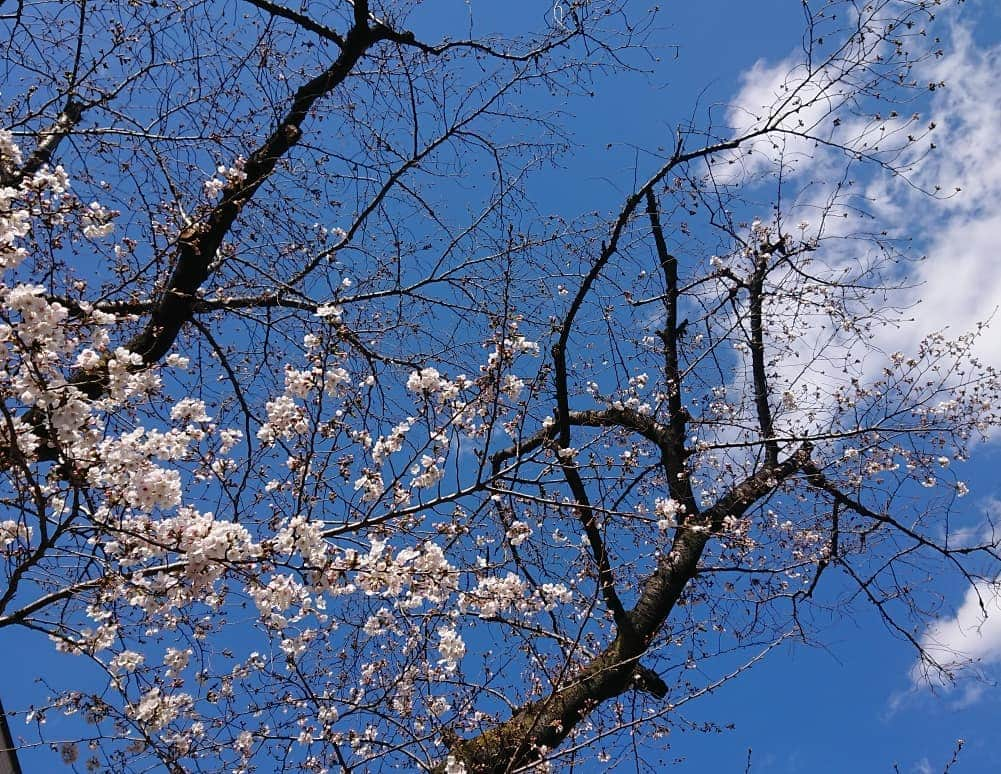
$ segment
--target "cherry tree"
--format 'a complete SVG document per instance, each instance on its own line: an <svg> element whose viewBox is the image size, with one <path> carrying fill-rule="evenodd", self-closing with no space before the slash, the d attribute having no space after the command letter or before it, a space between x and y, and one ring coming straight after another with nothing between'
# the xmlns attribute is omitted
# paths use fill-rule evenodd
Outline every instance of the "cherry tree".
<svg viewBox="0 0 1001 774"><path fill-rule="evenodd" d="M20 3L6 14L6 127L0 135L0 392L3 397L0 628L23 627L104 675L101 690L55 685L14 728L26 745L46 740L44 720L60 714L80 719L62 757L89 770L251 771L424 770L450 773L550 770L605 756L632 733L656 747L682 705L734 678L783 640L810 637L812 615L836 605L866 602L936 670L914 629L935 603L920 581L947 568L980 589L997 576L997 541L957 541L946 514L968 490L955 468L999 422L999 374L975 356L980 329L952 339L932 330L914 351L882 351L879 332L902 319L898 290L908 283L906 246L865 217L852 181L863 172L906 179L932 129L906 106L925 88L914 73L937 49L934 1L806 2L803 56L764 103L729 112L724 123L680 127L609 214L540 216L532 174L563 155L569 138L539 101L586 92L657 47L656 18L638 3L559 2L547 28L509 37L428 36L419 2L330 2L297 9L267 0L229 3ZM831 184L797 185L802 158L823 162ZM708 684L691 678L693 664L717 674ZM835 600L821 591L837 575Z"/></svg>

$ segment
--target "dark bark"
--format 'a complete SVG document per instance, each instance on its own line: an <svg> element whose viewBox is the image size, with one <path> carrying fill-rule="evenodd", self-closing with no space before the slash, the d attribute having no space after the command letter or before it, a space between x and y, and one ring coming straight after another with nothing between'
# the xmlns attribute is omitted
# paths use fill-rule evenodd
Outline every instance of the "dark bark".
<svg viewBox="0 0 1001 774"><path fill-rule="evenodd" d="M791 477L807 469L810 464L811 444L803 444L796 452L776 465L767 465L737 485L711 508L701 513L689 515L677 529L670 550L661 557L656 568L643 582L638 602L627 614L629 626L619 626L616 636L606 648L544 698L525 705L504 722L474 738L452 743L451 755L465 764L470 774L502 774L537 760L547 751L558 747L580 722L604 702L636 686L640 660L656 637L691 579L695 577L704 548L713 535L721 530L727 517L740 517L756 502Z"/></svg>
<svg viewBox="0 0 1001 774"><path fill-rule="evenodd" d="M172 270L166 285L153 300L143 329L124 344L125 348L142 356L142 368L156 363L169 352L185 324L191 320L198 303L198 291L210 277L219 248L243 209L269 177L277 164L301 139L303 122L316 102L344 82L360 59L370 47L387 37L389 31L382 25L369 26L367 3L360 0L355 5L355 24L344 38L339 55L329 67L297 90L287 113L261 145L249 155L244 167L245 179L230 183L223 189L221 201L202 219L181 231L177 238ZM79 118L79 111L71 101L56 126L46 134L24 168L47 161L58 142ZM69 382L94 400L103 397L108 387L107 367L74 373ZM46 437L44 420L34 412L26 418ZM56 450L51 447L39 457L55 460Z"/></svg>

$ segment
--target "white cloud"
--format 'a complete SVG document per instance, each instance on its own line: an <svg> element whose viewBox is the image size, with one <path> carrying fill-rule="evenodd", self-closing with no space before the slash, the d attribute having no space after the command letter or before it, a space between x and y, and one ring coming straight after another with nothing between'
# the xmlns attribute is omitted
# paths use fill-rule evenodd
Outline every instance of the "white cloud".
<svg viewBox="0 0 1001 774"><path fill-rule="evenodd" d="M953 25L945 56L927 61L916 75L923 82L946 82L946 88L932 92L919 121L907 116L870 120L844 115L838 129L829 126L843 99L835 76L814 73L815 83L804 85L805 71L795 69L795 54L771 65L760 59L743 76L727 118L735 132L749 131L779 113L786 129L801 121L810 133L876 154L907 175L878 174L862 186L879 228L896 238L912 240L909 252L927 255L924 261L904 267L912 287L894 299L898 307L912 309L913 323L884 329L873 345L884 352L914 352L925 334L945 329L957 337L991 318L1001 301L1001 135L1001 101L992 98L1001 79L1001 45L979 48L968 29ZM814 220L817 212L828 209L844 160L842 153L804 139L789 138L775 145L765 139L754 142L751 156L741 154L736 165L721 164L714 172L718 181L731 182L784 165L786 177L809 178L808 194L791 204L785 221ZM825 260L832 269L857 261L860 245L850 240L840 248L826 242ZM987 362L1001 365L1001 336L982 336L977 352ZM849 235L856 227L850 219L832 218L825 225L826 236ZM896 152L908 133L918 138L912 146ZM802 108L793 109L793 95L800 97ZM883 363L871 363L877 374ZM939 199L925 193L938 191Z"/></svg>
<svg viewBox="0 0 1001 774"><path fill-rule="evenodd" d="M921 638L920 644L930 658L954 677L961 677L971 667L1001 663L1001 585L997 582L980 581L970 587L954 617L939 621L930 626ZM929 686L945 687L948 683L944 674L923 664L914 664L910 674L914 686Z"/></svg>
<svg viewBox="0 0 1001 774"><path fill-rule="evenodd" d="M939 185L946 194L961 186L963 193L942 203L938 208L971 216L985 212L985 207L995 208L996 196L1001 189L1001 155L996 151L1001 123L1001 103L995 97L998 77L1001 73L1001 46L978 47L969 29L957 25L952 28L947 55L924 66L921 76L931 82L945 81L947 88L936 90L932 105L932 119L937 127L929 138L937 145L936 151L922 158L910 178L927 189ZM921 194L911 191L911 199L920 198Z"/></svg>
<svg viewBox="0 0 1001 774"><path fill-rule="evenodd" d="M930 624L918 642L928 655L948 674L920 662L913 664L910 673L911 683L916 688L926 687L951 688L955 685L948 681L950 675L963 690L953 703L955 709L975 703L983 694L983 683L964 679L983 677L983 667L1001 663L1001 575L993 581L982 580L969 587L955 615ZM1001 501L992 498L986 501L982 519L979 523L955 528L939 539L956 548L997 543L998 537L997 521L1001 514Z"/></svg>
<svg viewBox="0 0 1001 774"><path fill-rule="evenodd" d="M799 56L795 54L770 65L765 59L760 59L741 76L739 90L727 113L727 122L733 137L748 135L769 125L791 134L773 134L745 143L737 150L720 158L725 162L716 167L714 174L718 183L736 182L773 169L781 161L790 173L804 169L815 170L820 158L815 142L797 134L816 134L844 100L845 87L834 83L826 72L810 72L798 62Z"/></svg>
<svg viewBox="0 0 1001 774"><path fill-rule="evenodd" d="M876 220L862 229L886 230L892 239L907 240L902 250L924 260L903 263L896 278L907 285L888 300L895 308L906 310L900 323L874 329L864 367L868 375L879 375L886 363L881 353L915 353L927 334L945 330L947 338L956 338L989 321L1000 327L1001 280L1001 101L992 98L1001 79L1001 45L979 47L967 28L953 24L944 56L927 60L915 75L920 82L947 83L913 106L922 110L920 120L910 115L869 119L837 112L843 100L835 75L820 73L815 85L804 85L805 70L795 68L795 54L770 65L760 59L743 76L727 118L736 132L752 130L779 112L783 128L801 120L810 133L877 156L905 175L878 171L846 191L837 192L845 160L842 151L794 137L776 145L756 140L751 156L741 155L738 163L715 168L716 181L734 182L784 165L784 178L804 181L799 196L786 195L785 223L813 222L806 235L816 232L818 212L840 215L850 196L862 194ZM826 239L819 255L831 276L855 266L872 249L856 218L827 217L823 228ZM1001 335L981 335L974 352L986 363L1001 367ZM793 93L803 98L800 110L791 109ZM842 119L838 128L831 127L836 114ZM814 356L810 346L803 347L807 358ZM865 163L856 170L865 175Z"/></svg>
<svg viewBox="0 0 1001 774"><path fill-rule="evenodd" d="M1001 78L1001 45L979 46L968 30L956 24L951 30L945 56L924 63L916 76L922 81L948 84L928 95L918 123L907 117L867 124L842 121L839 137L857 136L864 128L872 136L913 133L917 143L895 156L894 167L907 175L879 174L861 184L880 229L887 229L891 237L912 240L910 251L927 256L921 262L901 267L911 285L894 300L914 321L877 330L870 344L874 353L915 352L926 334L945 329L949 338L958 337L993 317L993 331L980 337L975 352L988 364L1001 367L1001 313L995 314L1001 300L1001 102L995 97ZM954 616L932 624L921 637L921 645L938 664L962 678L977 673L976 667L1001 664L1001 580L981 581L970 587ZM768 114L766 106L784 98L797 79L789 58L770 66L760 60L744 75L730 120L735 129L747 129ZM792 175L824 181L835 157L832 152L798 147ZM758 155L744 158L726 182L740 180L740 173L766 172L768 165L788 161L789 145L781 156L775 148L754 148ZM916 663L909 674L914 688L947 685L943 676ZM802 212L825 206L830 187L820 183L811 195L812 201L797 201ZM816 102L800 116L807 124L823 123L833 105ZM848 242L841 256L824 247L829 268L857 261ZM975 702L982 691L966 681L959 704ZM973 539L975 531L949 536L955 546ZM874 360L865 364L870 373L878 373L884 364ZM786 222L796 222L798 214L788 214Z"/></svg>
<svg viewBox="0 0 1001 774"><path fill-rule="evenodd" d="M1001 366L1001 315L997 314L1001 296L1001 103L994 96L1001 78L1001 45L979 49L969 31L956 25L952 31L949 53L922 73L930 81L945 81L947 88L936 91L931 107L935 152L912 160L911 181L924 190L939 190L950 197L943 201L932 201L920 191L884 180L870 187L880 213L894 224L897 232L924 243L927 256L914 275L919 284L909 294L915 305L913 324L883 332L883 351L911 350L927 331L946 329L953 335L961 334L994 317L992 331L978 340L975 351L987 364ZM993 582L980 581L969 588L954 615L929 626L919 641L927 653L956 679L957 695L951 705L955 710L978 702L984 695L984 669L1001 664L1001 576ZM949 536L951 546L997 541L994 525L1001 510L996 500L987 503L987 518L980 527L960 529ZM911 667L910 678L915 690L924 687L952 688L944 674L917 663Z"/></svg>
<svg viewBox="0 0 1001 774"><path fill-rule="evenodd" d="M921 73L930 81L945 81L948 87L937 91L931 105L931 119L937 127L922 148L915 148L907 164L912 168L908 179L921 188L951 194L948 199L936 201L898 180L884 179L874 182L869 189L879 216L889 222L896 235L913 238L928 256L911 275L919 284L910 293L910 301L916 303L914 324L886 333L885 351L913 349L920 337L930 331L948 328L955 336L970 330L992 317L1001 301L1001 206L1001 102L992 97L1001 79L1001 46L978 48L968 30L955 26L948 54ZM1001 365L1001 336L982 336L976 352L989 363ZM937 147L933 152L919 157L933 140Z"/></svg>
<svg viewBox="0 0 1001 774"><path fill-rule="evenodd" d="M914 764L912 770L913 774L934 774L934 771L928 759L927 758L923 758Z"/></svg>

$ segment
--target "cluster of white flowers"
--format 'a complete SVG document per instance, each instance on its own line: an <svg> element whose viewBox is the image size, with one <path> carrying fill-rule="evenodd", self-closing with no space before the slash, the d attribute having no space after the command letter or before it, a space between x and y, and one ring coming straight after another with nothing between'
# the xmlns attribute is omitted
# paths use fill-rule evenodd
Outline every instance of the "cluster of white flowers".
<svg viewBox="0 0 1001 774"><path fill-rule="evenodd" d="M91 202L84 210L80 218L84 224L83 233L87 238L96 239L110 235L114 230L114 219L120 213L103 207L99 202Z"/></svg>
<svg viewBox="0 0 1001 774"><path fill-rule="evenodd" d="M30 543L33 533L33 528L13 520L0 521L0 548L5 549L9 548L12 544L19 540L25 543Z"/></svg>
<svg viewBox="0 0 1001 774"><path fill-rule="evenodd" d="M386 607L382 607L374 614L368 617L363 627L363 631L370 637L374 637L389 631L393 630L396 620L391 610Z"/></svg>
<svg viewBox="0 0 1001 774"><path fill-rule="evenodd" d="M322 304L318 306L315 312L316 316L327 320L332 323L337 323L341 322L343 313L342 307L336 304L331 303L329 304Z"/></svg>
<svg viewBox="0 0 1001 774"><path fill-rule="evenodd" d="M135 651L128 650L124 650L113 657L109 664L110 669L114 672L123 671L127 673L132 673L145 662L145 658L142 654Z"/></svg>
<svg viewBox="0 0 1001 774"><path fill-rule="evenodd" d="M242 156L237 156L230 167L223 165L218 166L216 170L216 177L211 178L204 183L204 189L207 195L211 198L218 196L226 187L238 184L242 182L246 179L246 173L244 169L246 161Z"/></svg>
<svg viewBox="0 0 1001 774"><path fill-rule="evenodd" d="M645 373L640 373L629 378L627 387L622 390L616 398L609 400L603 397L599 385L595 382L589 382L587 386L588 391L595 400L605 404L616 410L630 410L644 416L649 416L653 414L654 410L650 402L640 394L646 389L649 382L649 375Z"/></svg>
<svg viewBox="0 0 1001 774"><path fill-rule="evenodd" d="M432 486L443 478L445 473L443 464L446 460L442 457L433 457L429 455L423 455L419 464L412 466L410 471L413 478L411 482L411 487L420 488L427 488Z"/></svg>
<svg viewBox="0 0 1001 774"><path fill-rule="evenodd" d="M360 554L350 549L345 551L342 559L332 564L329 570L340 574L345 567L354 570L354 583L341 588L341 593L348 593L357 588L370 595L378 595L395 600L400 607L406 609L418 607L427 602L439 604L444 602L458 589L459 571L447 561L441 547L431 542L425 542L414 548L406 548L393 555L385 541L373 540L368 554Z"/></svg>
<svg viewBox="0 0 1001 774"><path fill-rule="evenodd" d="M327 358L321 346L322 338L315 334L305 334L303 342L310 360L308 368L299 369L287 364L284 369L285 385L283 393L266 402L267 421L262 424L257 433L258 439L267 445L273 445L280 439L288 441L306 435L311 427L310 419L303 402L311 398L317 390L322 389L329 396L342 395L352 384L351 376L345 368L338 363Z"/></svg>
<svg viewBox="0 0 1001 774"><path fill-rule="evenodd" d="M721 538L721 547L726 548L733 548L745 554L757 548L758 543L751 535L751 520L747 518L741 518L733 516L726 516L723 521L723 528Z"/></svg>
<svg viewBox="0 0 1001 774"><path fill-rule="evenodd" d="M58 345L66 342L63 336L64 324L69 311L59 303L51 303L44 298L46 291L43 286L21 284L6 290L3 299L5 306L20 316L22 322L17 328L18 337L27 344L46 345Z"/></svg>
<svg viewBox="0 0 1001 774"><path fill-rule="evenodd" d="M180 422L207 422L211 421L211 417L206 413L206 407L203 400L192 398L183 398L175 403L171 410L171 419Z"/></svg>
<svg viewBox="0 0 1001 774"><path fill-rule="evenodd" d="M375 462L380 463L384 461L388 456L401 450L407 433L411 430L416 420L412 416L408 418L396 425L388 435L378 438L372 450L372 457Z"/></svg>
<svg viewBox="0 0 1001 774"><path fill-rule="evenodd" d="M13 134L9 131L4 129L0 129L0 160L9 168L15 168L21 165L22 161L22 155L19 147L14 140Z"/></svg>
<svg viewBox="0 0 1001 774"><path fill-rule="evenodd" d="M168 648L163 658L163 662L168 668L166 675L168 677L174 677L178 675L187 667L192 651L190 648L186 649Z"/></svg>
<svg viewBox="0 0 1001 774"><path fill-rule="evenodd" d="M26 461L33 462L42 448L66 465L77 483L90 486L89 527L96 532L89 542L100 545L104 557L122 568L182 555L184 574L139 574L127 590L110 571L104 593L150 611L205 600L214 581L225 571L225 563L253 557L257 552L245 528L181 506L185 479L177 462L191 458L193 448L210 437L215 430L203 401L186 397L173 404L169 421L178 426L162 429L140 425L121 433L108 425L107 416L130 411L161 392L163 368L187 368L187 359L174 355L161 368L145 363L139 353L112 347L108 327L118 318L80 302L72 315L62 303L48 299L46 288L32 283L0 284L0 303L6 310L0 330L0 387L13 417L0 432L3 444L15 447ZM113 212L95 204L84 207L68 194L68 181L63 170L45 168L17 188L0 191L0 263L5 270L17 267L27 256L18 241L29 234L34 217L60 224L66 214L77 210L85 237L99 237L111 232ZM79 637L60 639L60 648L71 652L94 654L113 646L119 637L118 624L110 621L102 604L86 611L97 627L79 627ZM135 717L163 725L179 705L168 700L160 709L153 693L135 706ZM59 478L45 478L38 494L48 501L53 520L69 509ZM65 375L74 370L100 372L106 389L99 399L92 399ZM0 526L0 548L8 552L12 543L32 541L33 530L27 525L4 521ZM129 672L144 664L142 655L126 649L109 662L110 670ZM173 673L183 669L183 651L171 651L164 663ZM43 430L21 419L30 412L48 424ZM223 445L236 443L241 434L233 430Z"/></svg>
<svg viewBox="0 0 1001 774"><path fill-rule="evenodd" d="M453 756L449 755L447 758L445 766L445 774L466 774L467 770L464 764Z"/></svg>
<svg viewBox="0 0 1001 774"><path fill-rule="evenodd" d="M658 518L657 525L660 530L667 530L678 525L678 515L685 513L685 506L681 503L671 498L656 498L654 506L654 511Z"/></svg>
<svg viewBox="0 0 1001 774"><path fill-rule="evenodd" d="M116 539L104 542L103 549L108 556L116 558L121 566L144 564L154 559L163 559L173 554L183 558L185 572L181 578L171 575L146 575L134 577L129 594L129 602L150 611L161 609L164 599L169 607L177 608L195 601L204 601L215 583L231 564L252 562L261 556L262 549L243 525L216 519L212 513L203 513L189 507L179 507L175 516L157 519L144 515L115 520L107 514L93 514L93 520L99 524L114 521Z"/></svg>
<svg viewBox="0 0 1001 774"><path fill-rule="evenodd" d="M526 354L536 357L540 355L540 348L538 343L528 340L524 335L518 334L510 338L505 338L498 349L498 353L509 352L513 355ZM513 330L517 328L516 321L510 321L509 326Z"/></svg>
<svg viewBox="0 0 1001 774"><path fill-rule="evenodd" d="M290 637L285 637L281 639L280 648L286 658L286 664L290 665L300 660L309 649L311 643L315 640L318 633L315 629L307 628Z"/></svg>
<svg viewBox="0 0 1001 774"><path fill-rule="evenodd" d="M525 387L525 383L523 379L512 374L508 374L503 377L501 388L501 392L513 401L515 401L519 399Z"/></svg>
<svg viewBox="0 0 1001 774"><path fill-rule="evenodd" d="M310 608L311 597L307 588L290 575L281 574L271 577L266 584L259 586L251 586L248 590L256 605L266 625L279 630L301 619ZM295 605L300 609L293 615L287 615L287 611Z"/></svg>
<svg viewBox="0 0 1001 774"><path fill-rule="evenodd" d="M505 535L513 546L519 546L533 534L533 531L529 525L524 522L515 520L508 528Z"/></svg>
<svg viewBox="0 0 1001 774"><path fill-rule="evenodd" d="M181 713L193 706L193 700L190 695L183 693L168 695L164 694L159 687L153 687L145 693L139 702L129 707L128 712L129 716L143 724L148 731L158 731L177 719Z"/></svg>
<svg viewBox="0 0 1001 774"><path fill-rule="evenodd" d="M111 502L122 502L147 513L155 509L167 511L180 506L183 486L179 469L157 466L153 460L176 461L187 457L192 446L204 438L205 431L189 423L185 428L162 431L140 427L116 437L111 437L97 442L89 449L82 448L84 436L78 432L72 437L77 443L72 447L77 459L90 459L93 463L88 470L88 479L91 484L106 489Z"/></svg>
<svg viewBox="0 0 1001 774"><path fill-rule="evenodd" d="M524 581L513 573L509 572L503 577L485 576L479 578L476 588L464 592L459 596L458 607L460 611L476 612L481 618L490 618L512 609L524 615L532 615L544 610L553 610L557 604L569 604L572 600L572 592L562 584L545 584L537 591L529 592Z"/></svg>
<svg viewBox="0 0 1001 774"><path fill-rule="evenodd" d="M245 759L250 757L253 747L253 734L249 731L243 729L237 736L234 742L234 747L240 754Z"/></svg>
<svg viewBox="0 0 1001 774"><path fill-rule="evenodd" d="M428 367L412 372L407 381L406 386L409 391L420 393L434 393L447 392L453 389L453 383L443 376L437 369Z"/></svg>
<svg viewBox="0 0 1001 774"><path fill-rule="evenodd" d="M295 369L290 365L285 365L285 390L286 396L290 396L301 399L307 398L316 388L317 378L322 374L322 370L317 368L306 370Z"/></svg>
<svg viewBox="0 0 1001 774"><path fill-rule="evenodd" d="M367 468L362 470L361 475L354 483L355 490L362 490L362 501L376 501L380 499L385 492L385 485L381 475L377 470Z"/></svg>
<svg viewBox="0 0 1001 774"><path fill-rule="evenodd" d="M277 438L291 439L297 435L306 433L309 427L305 411L290 395L282 395L266 403L267 421L259 429L257 435L258 439L267 444L274 443Z"/></svg>
<svg viewBox="0 0 1001 774"><path fill-rule="evenodd" d="M158 464L188 459L194 446L209 437L214 429L202 401L188 397L175 403L169 421L181 426L167 429L139 426L122 433L109 428L106 417L130 408L160 393L162 368L148 366L139 355L122 348L112 349L107 328L117 318L81 302L72 316L63 304L49 299L43 286L20 283L0 286L0 302L7 311L0 329L0 388L13 416L2 431L4 445L11 444L31 464L46 442L46 453L64 461L77 483L91 486L88 528L95 531L89 542L101 545L102 555L122 568L175 554L186 557L185 575L140 574L127 589L109 568L102 595L151 611L205 600L213 579L221 576L225 562L253 554L248 533L228 521L217 525L211 515L181 508L183 481L180 467ZM0 210L0 262L6 270L15 267L27 257L17 240L29 234L30 215L57 211L51 197L63 194L69 186L62 171L44 169L16 193L4 188ZM103 603L89 606L85 614L99 625L77 627L78 635L58 637L57 648L69 652L95 655L120 643L120 630ZM171 722L191 701L183 694L167 698L154 690L130 707L131 715L153 732ZM43 478L39 495L47 499L53 524L69 508L58 477ZM100 237L110 232L112 212L91 205L80 213L86 236ZM100 399L92 399L66 377L74 371L101 371L106 390ZM0 549L9 552L11 544L32 541L32 527L7 520L0 524ZM144 665L144 655L125 649L107 663L110 673L129 673ZM169 677L183 671L191 651L169 648L162 663ZM174 356L167 359L166 368L187 368L186 359ZM43 430L21 419L28 412L47 423ZM51 206L46 210L41 204L48 195ZM67 197L64 208L76 206ZM229 434L229 444L241 436ZM18 196L27 204L18 208Z"/></svg>
<svg viewBox="0 0 1001 774"><path fill-rule="evenodd" d="M466 647L464 641L452 626L440 627L437 632L439 640L438 649L442 657L438 663L448 672L453 672L458 668L458 663L466 653Z"/></svg>
<svg viewBox="0 0 1001 774"><path fill-rule="evenodd" d="M111 399L123 405L133 401L143 401L153 396L162 388L161 380L155 368L144 368L142 356L123 347L118 347L107 361L108 392Z"/></svg>
<svg viewBox="0 0 1001 774"><path fill-rule="evenodd" d="M322 534L322 526L320 522L308 520L306 516L299 514L292 518L277 531L273 539L264 543L270 552L286 557L299 556L309 567L320 568L326 566L329 556L329 546Z"/></svg>

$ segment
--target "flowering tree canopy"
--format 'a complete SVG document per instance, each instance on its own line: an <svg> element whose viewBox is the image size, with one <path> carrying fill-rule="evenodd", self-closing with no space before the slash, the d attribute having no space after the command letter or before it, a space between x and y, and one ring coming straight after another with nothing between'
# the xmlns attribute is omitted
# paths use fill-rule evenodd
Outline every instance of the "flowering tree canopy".
<svg viewBox="0 0 1001 774"><path fill-rule="evenodd" d="M721 683L783 639L807 636L820 589L833 574L876 610L936 668L913 629L930 604L917 581L945 567L977 588L997 575L995 539L956 541L946 515L967 489L953 466L1001 422L998 372L975 357L979 329L951 338L933 330L914 351L885 351L874 342L904 314L896 293L908 284L906 244L859 214L856 169L905 181L930 128L902 107L923 88L914 71L935 54L935 1L807 2L803 54L765 104L727 113L727 121L682 127L637 163L636 183L605 212L550 217L533 197L532 176L567 150L563 124L537 106L584 91L658 46L656 21L640 3L600 0L558 3L560 17L540 31L478 38L425 32L420 0L329 2L295 8L270 1L25 3L6 15L6 127L0 134L0 498L0 629L24 627L103 674L100 690L60 683L32 709L29 727L44 741L46 714L81 719L62 756L95 770L508 772L597 756L619 735L642 733L655 745L680 705L705 692L686 670L719 658ZM800 158L822 159L828 183L788 185Z"/></svg>

